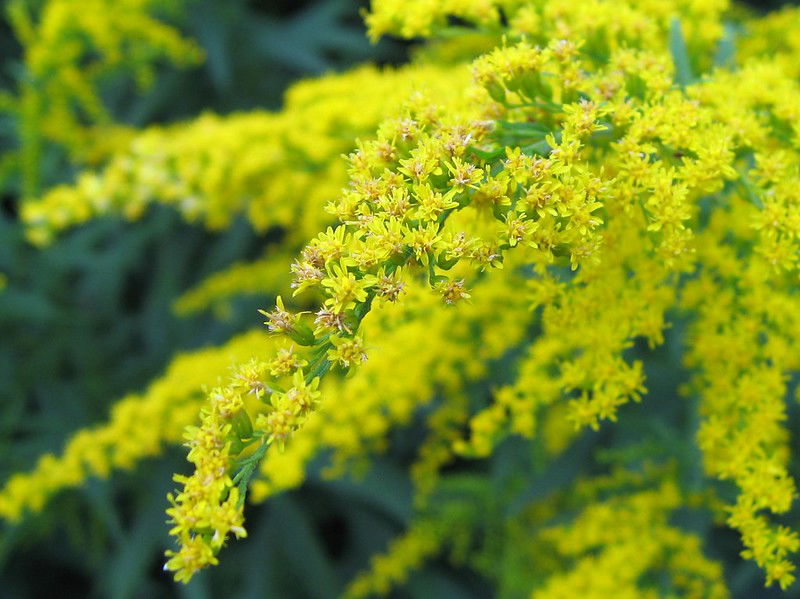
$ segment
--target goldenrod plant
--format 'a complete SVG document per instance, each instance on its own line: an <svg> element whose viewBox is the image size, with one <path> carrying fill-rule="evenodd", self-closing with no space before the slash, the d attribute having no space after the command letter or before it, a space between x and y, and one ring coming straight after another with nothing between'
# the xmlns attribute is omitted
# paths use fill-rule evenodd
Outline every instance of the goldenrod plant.
<svg viewBox="0 0 800 599"><path fill-rule="evenodd" d="M559 598L752 596L752 592L796 593L797 517L796 383L800 372L800 136L800 11L791 8L762 17L722 0L374 0L363 14L370 40L391 36L415 40L410 63L400 67L366 66L297 83L287 92L283 110L198 115L194 120L133 131L73 180L27 198L20 208L30 242L46 247L67 229L115 213L136 221L157 205L171 206L187 221L220 232L243 220L265 236L260 255L214 273L174 301L177 314L229 316L239 294L261 294L275 300L251 317L262 328L238 335L221 347L182 353L145 392L127 396L112 407L108 422L76 432L59 455L45 454L31 471L11 475L0 491L0 517L14 523L39 511L59 492L159 455L170 445L183 444L190 464L177 473L165 507L174 546L166 551L163 568L183 584L211 565L224 569L233 548L272 541L252 538L249 516L312 479L337 480L400 476L408 482L403 530L345 583L324 593L358 597L386 594L438 561L476 581L476 596ZM199 59L195 45L142 17L146 43L179 62ZM47 80L63 88L74 64L54 67ZM742 583L750 563L758 567L759 584ZM98 119L96 125L116 132L119 125ZM130 5L149 16L147 2ZM50 0L53 12L70 3Z"/></svg>
<svg viewBox="0 0 800 599"><path fill-rule="evenodd" d="M23 60L25 74L16 94L0 94L0 107L17 115L19 120L19 148L17 154L6 155L6 160L17 161L23 174L23 194L31 199L39 195L40 187L40 163L44 141L49 140L63 145L79 159L89 160L103 156L115 147L125 145L129 131L114 123L101 98L99 86L103 80L121 74L130 76L141 89L153 84L157 61L168 60L181 65L196 63L201 57L200 49L155 14L174 11L178 3L140 0L77 2L73 0L51 1L42 3L25 0L11 0L6 7L8 19L24 49Z"/></svg>

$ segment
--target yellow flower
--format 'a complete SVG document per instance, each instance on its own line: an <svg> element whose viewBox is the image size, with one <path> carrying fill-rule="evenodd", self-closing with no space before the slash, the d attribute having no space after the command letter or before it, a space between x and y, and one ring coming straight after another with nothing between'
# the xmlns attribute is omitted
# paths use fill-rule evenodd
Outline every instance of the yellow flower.
<svg viewBox="0 0 800 599"><path fill-rule="evenodd" d="M369 289L375 285L376 279L374 275L367 274L358 279L343 263L335 263L328 266L326 278L322 280L322 286L328 288L330 296L325 300L325 304L336 312L340 313L367 299Z"/></svg>
<svg viewBox="0 0 800 599"><path fill-rule="evenodd" d="M358 337L346 337L334 336L330 338L334 348L328 350L328 359L334 362L338 362L344 369L361 363L367 360L367 356L364 350L362 338Z"/></svg>

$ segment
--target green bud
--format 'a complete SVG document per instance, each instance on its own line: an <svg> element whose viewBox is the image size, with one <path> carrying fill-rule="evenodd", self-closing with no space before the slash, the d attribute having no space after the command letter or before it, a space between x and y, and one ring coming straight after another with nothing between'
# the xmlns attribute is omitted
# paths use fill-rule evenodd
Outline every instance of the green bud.
<svg viewBox="0 0 800 599"><path fill-rule="evenodd" d="M292 329L287 332L288 336L297 343L302 346L313 346L316 342L315 337L311 328L304 324L297 322L292 327Z"/></svg>
<svg viewBox="0 0 800 599"><path fill-rule="evenodd" d="M429 283L431 287L435 287L441 283L445 283L450 280L447 276L439 275L434 275L430 277Z"/></svg>
<svg viewBox="0 0 800 599"><path fill-rule="evenodd" d="M506 93L504 88L500 84L496 82L492 82L487 85L486 88L491 98L498 102L502 103L506 103Z"/></svg>
<svg viewBox="0 0 800 599"><path fill-rule="evenodd" d="M241 453L246 446L244 442L239 439L234 439L230 441L229 451L230 455L236 456Z"/></svg>
<svg viewBox="0 0 800 599"><path fill-rule="evenodd" d="M449 270L459 262L459 258L446 259L444 253L441 253L437 260L437 265L440 269L445 270Z"/></svg>
<svg viewBox="0 0 800 599"><path fill-rule="evenodd" d="M247 439L251 437L253 433L253 427L249 415L245 409L241 409L235 414L231 420L232 427L239 439Z"/></svg>

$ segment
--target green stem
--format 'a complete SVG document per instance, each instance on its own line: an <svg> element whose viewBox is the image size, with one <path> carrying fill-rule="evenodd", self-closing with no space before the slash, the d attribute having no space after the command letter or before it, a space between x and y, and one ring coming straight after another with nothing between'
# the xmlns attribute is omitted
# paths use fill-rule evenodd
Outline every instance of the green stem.
<svg viewBox="0 0 800 599"><path fill-rule="evenodd" d="M39 127L41 108L41 99L32 82L28 81L23 86L21 97L21 123L20 127L21 147L20 153L22 172L22 195L25 200L36 198L39 194L41 153L42 147Z"/></svg>
<svg viewBox="0 0 800 599"><path fill-rule="evenodd" d="M318 377L322 378L326 374L330 368L332 364L329 360L325 357L320 363L313 368L305 378L305 382L307 385L312 383L314 379ZM332 344L328 344L328 347L332 347Z"/></svg>
<svg viewBox="0 0 800 599"><path fill-rule="evenodd" d="M265 454L270 444L266 439L262 439L262 443L252 455L244 459L239 462L240 469L235 476L232 481L239 491L238 507L240 508L244 503L249 483L258 465Z"/></svg>

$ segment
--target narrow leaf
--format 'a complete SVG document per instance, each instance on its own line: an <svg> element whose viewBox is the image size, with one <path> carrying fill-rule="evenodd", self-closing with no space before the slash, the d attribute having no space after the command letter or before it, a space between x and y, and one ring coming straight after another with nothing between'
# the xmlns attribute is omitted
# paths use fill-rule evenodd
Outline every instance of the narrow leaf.
<svg viewBox="0 0 800 599"><path fill-rule="evenodd" d="M694 79L686 43L679 20L675 17L671 22L669 38L669 45L675 69L675 82L682 87L684 87L692 83Z"/></svg>

